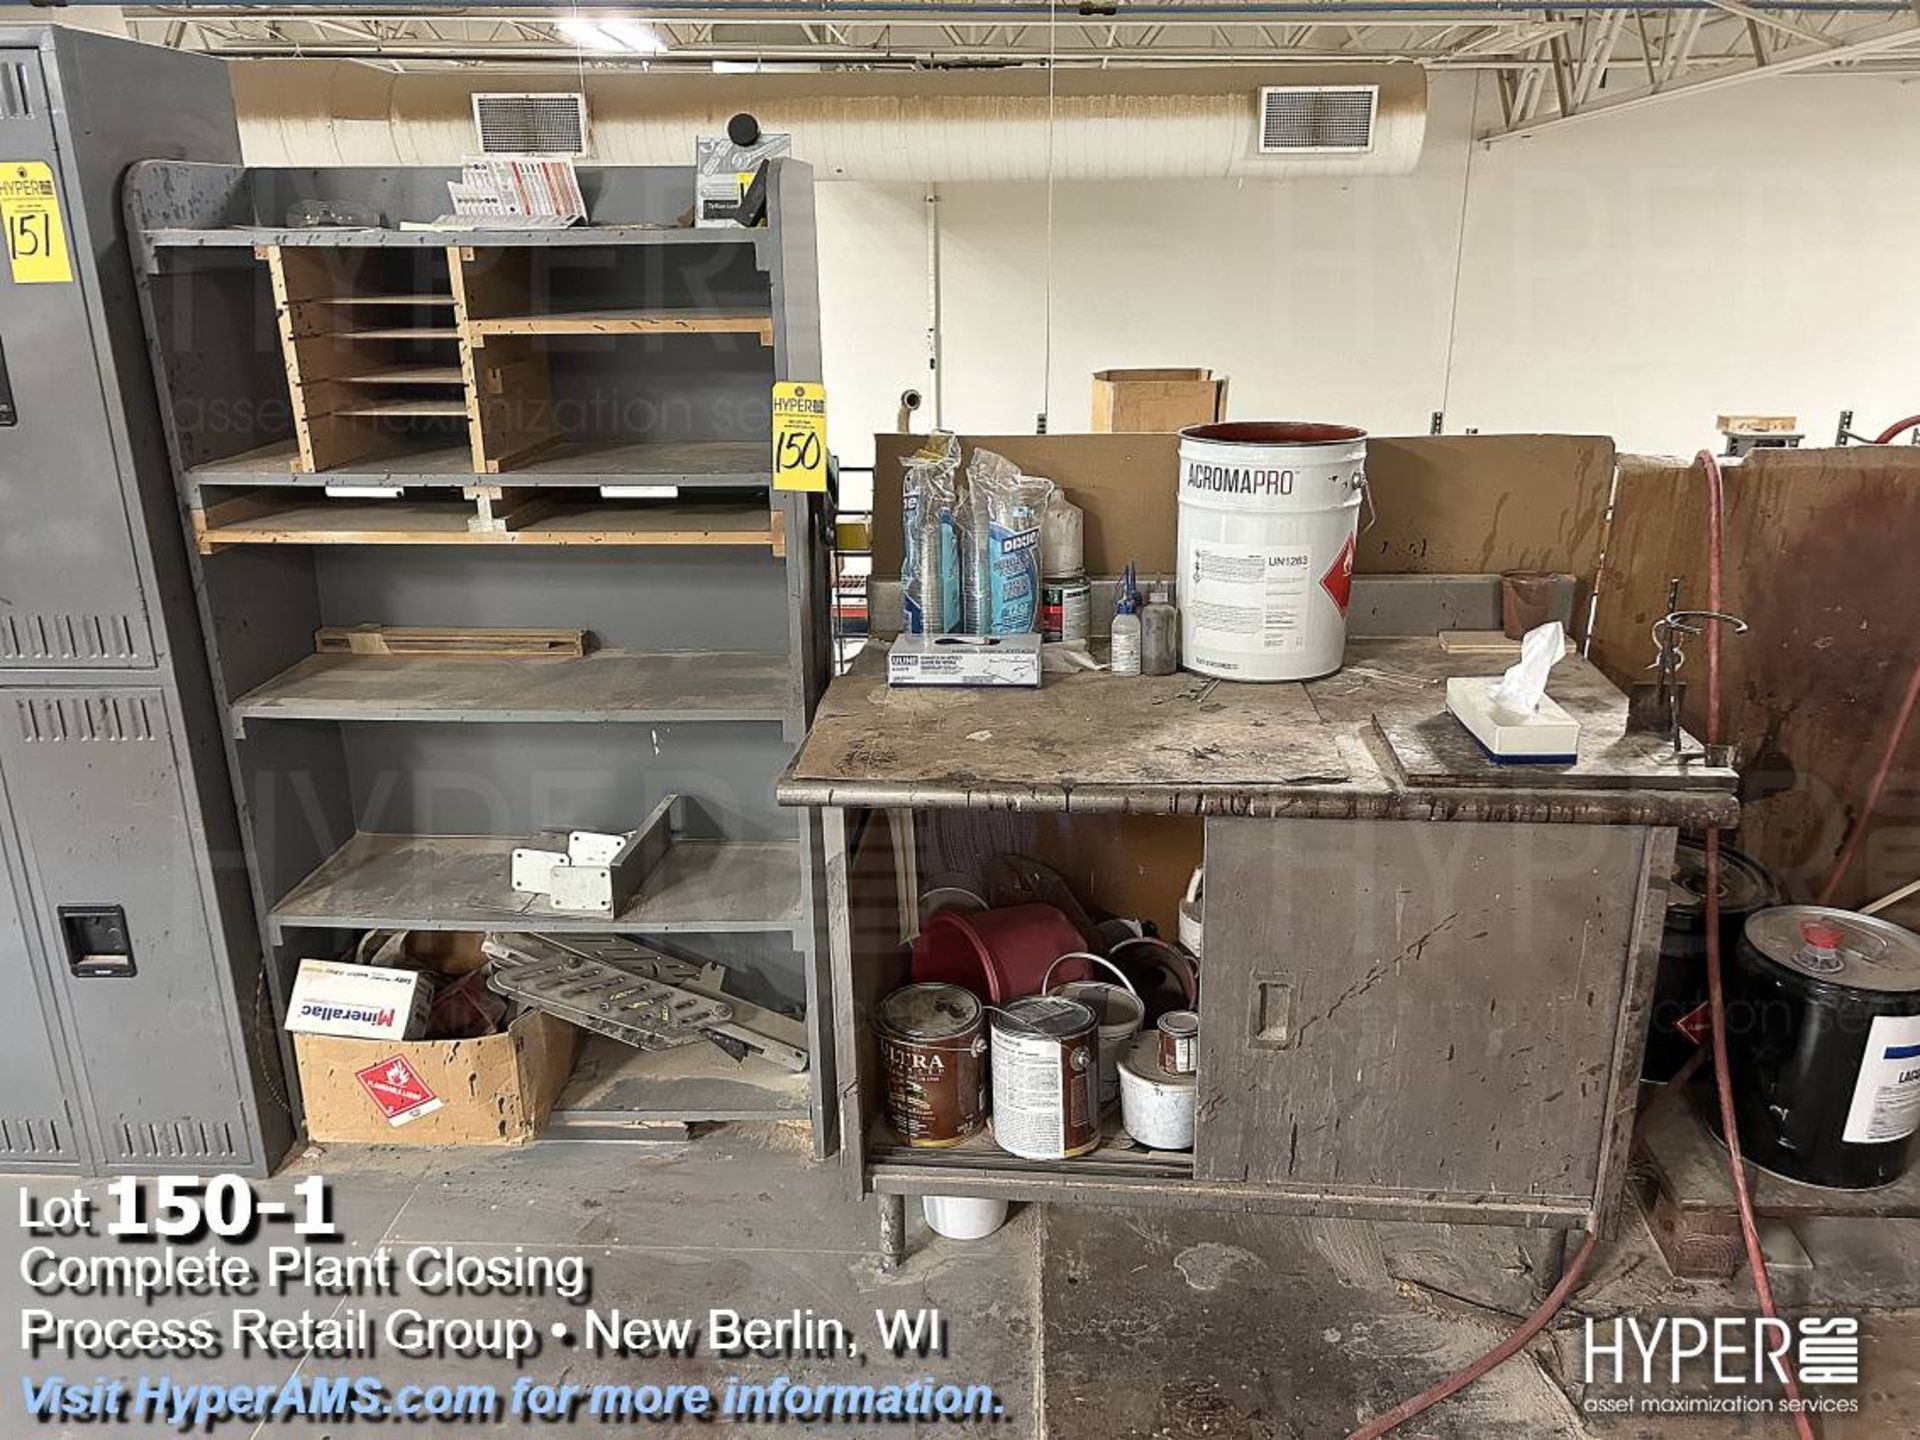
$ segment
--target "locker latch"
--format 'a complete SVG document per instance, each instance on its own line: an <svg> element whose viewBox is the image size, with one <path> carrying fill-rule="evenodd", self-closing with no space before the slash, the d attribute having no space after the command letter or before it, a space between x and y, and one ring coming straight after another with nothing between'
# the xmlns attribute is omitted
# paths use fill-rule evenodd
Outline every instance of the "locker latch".
<svg viewBox="0 0 1920 1440"><path fill-rule="evenodd" d="M137 973L123 906L114 905L69 905L59 907L59 917L72 975L81 978L131 977Z"/></svg>

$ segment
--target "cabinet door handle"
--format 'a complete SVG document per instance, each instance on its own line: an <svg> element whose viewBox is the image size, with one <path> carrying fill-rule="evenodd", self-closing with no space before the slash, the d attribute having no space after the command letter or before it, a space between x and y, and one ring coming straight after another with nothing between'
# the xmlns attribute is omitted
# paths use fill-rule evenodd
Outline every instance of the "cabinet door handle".
<svg viewBox="0 0 1920 1440"><path fill-rule="evenodd" d="M1289 1047L1294 1037L1291 1016L1293 988L1290 978L1281 976L1256 974L1252 978L1249 1048L1259 1050L1281 1050Z"/></svg>

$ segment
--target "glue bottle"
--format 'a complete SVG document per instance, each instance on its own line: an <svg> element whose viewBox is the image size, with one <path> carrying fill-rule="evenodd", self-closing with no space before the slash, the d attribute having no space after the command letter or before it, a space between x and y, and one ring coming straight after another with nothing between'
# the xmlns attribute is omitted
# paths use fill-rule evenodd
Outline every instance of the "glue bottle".
<svg viewBox="0 0 1920 1440"><path fill-rule="evenodd" d="M1111 673L1117 676L1140 676L1142 663L1142 622L1137 612L1139 607L1134 567L1131 561L1127 566L1118 590L1111 634Z"/></svg>

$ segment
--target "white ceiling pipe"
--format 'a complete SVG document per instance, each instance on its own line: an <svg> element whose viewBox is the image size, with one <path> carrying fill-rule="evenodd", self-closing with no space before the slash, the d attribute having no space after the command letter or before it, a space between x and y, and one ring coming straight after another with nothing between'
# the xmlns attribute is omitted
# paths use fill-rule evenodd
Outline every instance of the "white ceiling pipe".
<svg viewBox="0 0 1920 1440"><path fill-rule="evenodd" d="M588 75L591 164L690 164L695 135L721 132L730 114L750 109L768 131L791 131L797 155L813 163L820 178L932 183L1042 179L1047 175L1048 76L1041 69L908 73L827 72L815 75ZM1066 181L1154 178L1286 178L1411 173L1418 160L1425 132L1426 78L1418 66L1386 65L1054 72L1053 172ZM578 88L578 79L504 74L390 74L347 62L237 61L232 69L248 163L263 165L455 164L476 151L469 97L473 91L563 91ZM1258 93L1262 85L1379 84L1379 105L1370 154L1265 156L1257 152Z"/></svg>

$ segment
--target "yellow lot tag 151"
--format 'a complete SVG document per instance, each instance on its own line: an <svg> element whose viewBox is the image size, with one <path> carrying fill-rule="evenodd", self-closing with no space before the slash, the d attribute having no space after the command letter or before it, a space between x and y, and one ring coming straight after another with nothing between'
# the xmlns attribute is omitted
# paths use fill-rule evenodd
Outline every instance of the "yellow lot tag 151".
<svg viewBox="0 0 1920 1440"><path fill-rule="evenodd" d="M15 284L72 282L73 277L54 173L45 161L0 161L0 219L4 224L11 275Z"/></svg>
<svg viewBox="0 0 1920 1440"><path fill-rule="evenodd" d="M775 382L772 393L772 415L774 484L778 490L825 492L827 479L826 440L827 409L825 388L816 382Z"/></svg>

